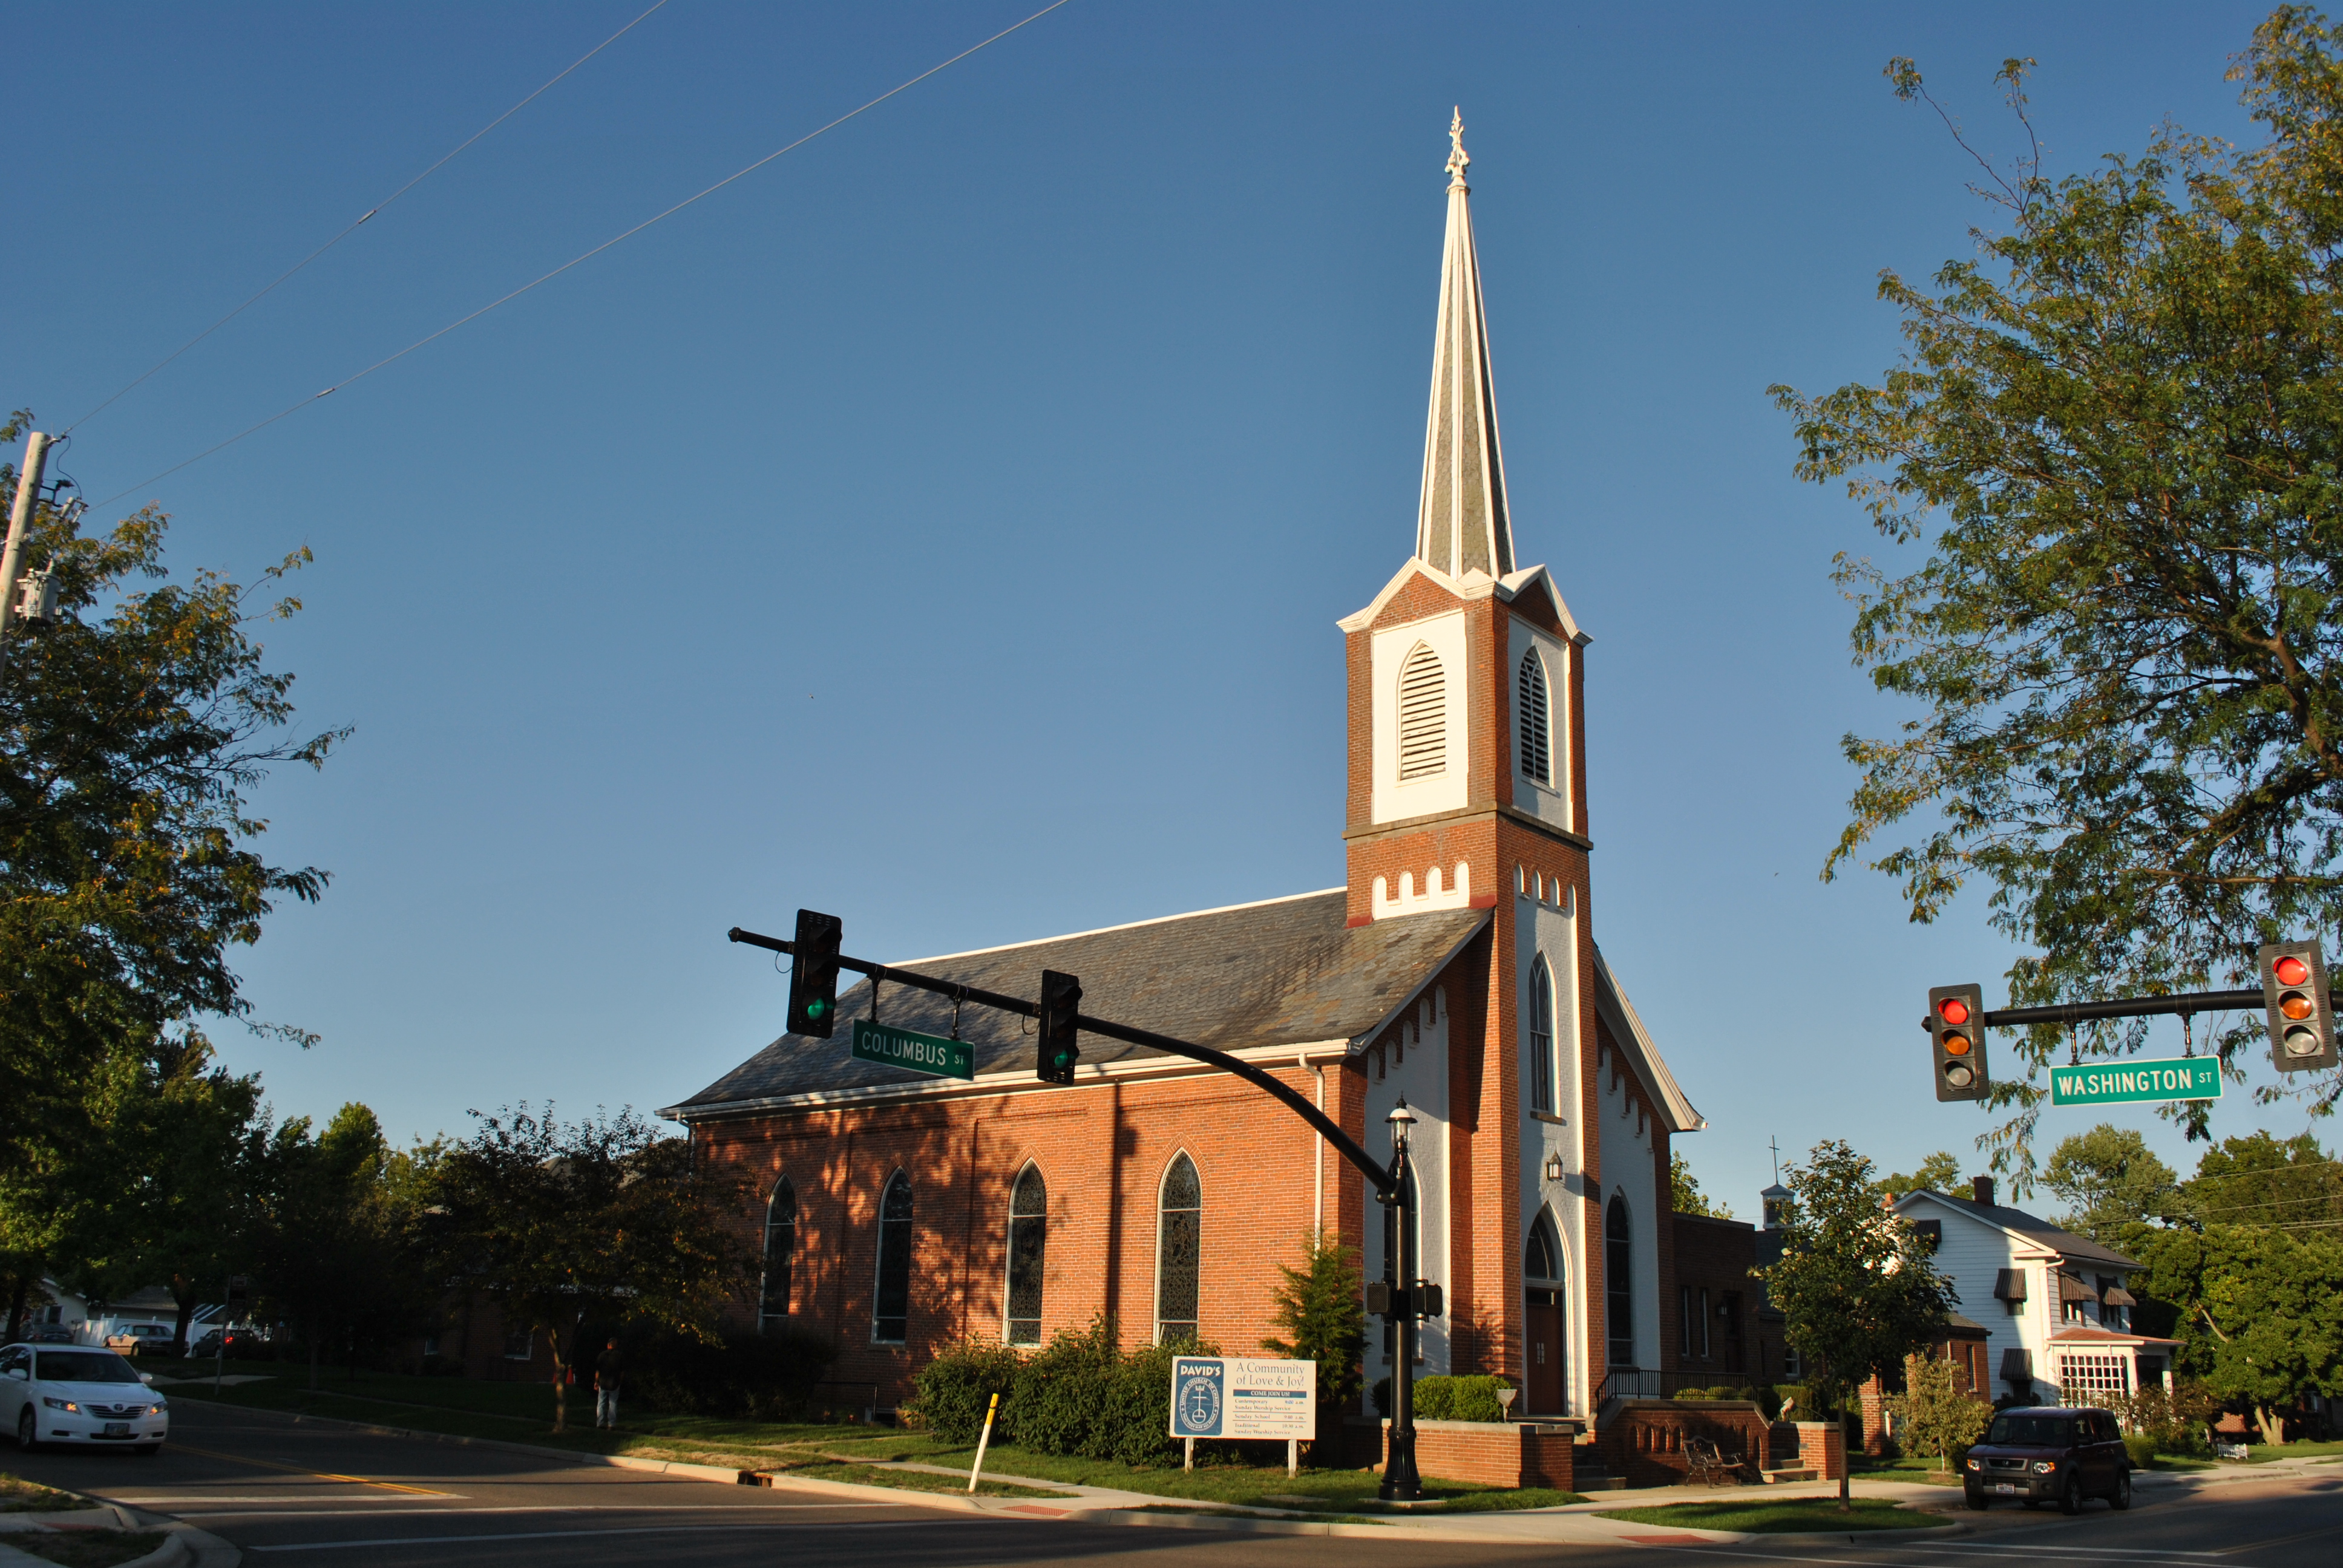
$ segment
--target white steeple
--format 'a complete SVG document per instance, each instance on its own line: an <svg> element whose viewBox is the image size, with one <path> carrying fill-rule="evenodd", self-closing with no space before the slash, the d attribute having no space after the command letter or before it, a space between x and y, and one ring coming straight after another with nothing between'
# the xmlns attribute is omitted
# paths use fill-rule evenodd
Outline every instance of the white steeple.
<svg viewBox="0 0 2343 1568"><path fill-rule="evenodd" d="M1461 106L1452 121L1446 231L1415 555L1441 572L1461 578L1470 570L1500 578L1514 570L1514 558L1490 369L1483 305L1465 177L1470 160L1462 144Z"/></svg>

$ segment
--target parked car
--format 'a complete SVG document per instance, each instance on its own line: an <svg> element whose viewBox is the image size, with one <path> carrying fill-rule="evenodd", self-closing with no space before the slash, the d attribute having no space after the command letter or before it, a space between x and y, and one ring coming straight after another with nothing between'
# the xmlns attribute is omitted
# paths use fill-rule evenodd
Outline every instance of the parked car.
<svg viewBox="0 0 2343 1568"><path fill-rule="evenodd" d="M127 1361L111 1351L85 1347L69 1348L18 1343L0 1349L0 1426L14 1431L19 1448L29 1452L48 1442L82 1446L126 1446L144 1456L156 1452L168 1435L167 1400L147 1386Z"/></svg>
<svg viewBox="0 0 2343 1568"><path fill-rule="evenodd" d="M1966 1503L1971 1510L1984 1510L1996 1497L2016 1498L2030 1507L2055 1500L2064 1513L2076 1513L2086 1497L2104 1497L2117 1511L2130 1506L2132 1464L2114 1414L2101 1408L2020 1407L1996 1412L1982 1442L1969 1450L1964 1471Z"/></svg>
<svg viewBox="0 0 2343 1568"><path fill-rule="evenodd" d="M175 1330L171 1325L153 1322L133 1322L120 1324L104 1338L106 1348L129 1356L149 1349L166 1349L175 1339Z"/></svg>
<svg viewBox="0 0 2343 1568"><path fill-rule="evenodd" d="M29 1336L30 1342L38 1344L71 1344L78 1342L75 1332L72 1328L60 1324L50 1324L38 1327Z"/></svg>
<svg viewBox="0 0 2343 1568"><path fill-rule="evenodd" d="M260 1335L251 1328L239 1326L226 1331L225 1352L231 1357L248 1351L263 1342ZM222 1330L215 1328L205 1334L189 1347L189 1356L197 1359L217 1356L223 1352Z"/></svg>

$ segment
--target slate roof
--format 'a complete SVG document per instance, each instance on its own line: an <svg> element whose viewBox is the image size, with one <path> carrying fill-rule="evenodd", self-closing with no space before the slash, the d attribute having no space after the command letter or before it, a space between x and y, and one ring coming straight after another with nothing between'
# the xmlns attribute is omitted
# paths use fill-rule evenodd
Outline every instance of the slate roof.
<svg viewBox="0 0 2343 1568"><path fill-rule="evenodd" d="M991 950L902 962L900 967L1011 995L1035 997L1043 968L1078 975L1083 989L1082 1011L1225 1050L1358 1039L1378 1029L1489 922L1490 911L1470 909L1433 912L1346 928L1344 890L1339 889ZM862 980L840 997L838 1031L828 1040L786 1034L711 1085L660 1114L683 1121L788 1096L890 1085L950 1082L850 1057L851 1020L870 1015L870 981ZM973 1044L977 1075L1032 1069L1036 1059L1031 1020L970 1005L960 1015L959 1035ZM952 1002L945 997L897 986L881 986L880 1020L940 1036L952 1033ZM1163 1057L1163 1052L1085 1034L1081 1042L1083 1063L1127 1062Z"/></svg>

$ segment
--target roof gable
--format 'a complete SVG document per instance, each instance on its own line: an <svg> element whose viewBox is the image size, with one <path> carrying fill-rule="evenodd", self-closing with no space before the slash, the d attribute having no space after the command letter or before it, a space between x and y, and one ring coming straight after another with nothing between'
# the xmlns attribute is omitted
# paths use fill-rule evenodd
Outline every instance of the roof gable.
<svg viewBox="0 0 2343 1568"><path fill-rule="evenodd" d="M2038 1249L2056 1252L2064 1261L2129 1271L2144 1267L2138 1261L2082 1236L2066 1231L2025 1211L2004 1205L1986 1205L1927 1190L1922 1190L1900 1195L1895 1203L1896 1211L1908 1216L1916 1207L1932 1203Z"/></svg>

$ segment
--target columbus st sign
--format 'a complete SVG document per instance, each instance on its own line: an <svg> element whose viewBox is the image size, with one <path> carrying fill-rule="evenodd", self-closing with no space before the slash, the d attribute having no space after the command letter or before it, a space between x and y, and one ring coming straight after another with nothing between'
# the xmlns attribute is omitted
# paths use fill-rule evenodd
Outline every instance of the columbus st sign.
<svg viewBox="0 0 2343 1568"><path fill-rule="evenodd" d="M973 1049L969 1041L934 1036L859 1019L854 1022L850 1051L853 1059L910 1070L922 1074L970 1081L973 1077Z"/></svg>
<svg viewBox="0 0 2343 1568"><path fill-rule="evenodd" d="M2217 1058L2187 1057L2180 1059L2134 1061L2126 1063L2054 1066L2051 1070L2052 1102L2057 1106L2133 1102L2209 1100L2220 1098L2221 1089Z"/></svg>

